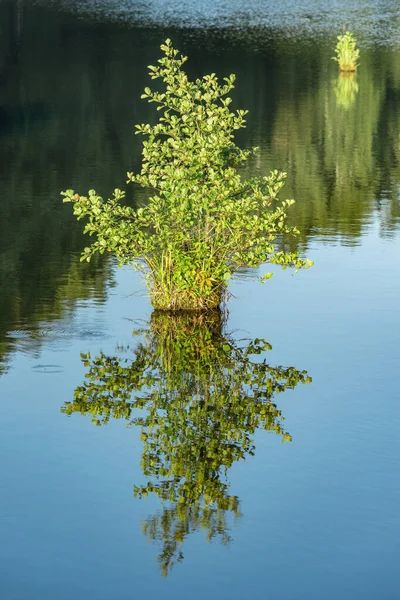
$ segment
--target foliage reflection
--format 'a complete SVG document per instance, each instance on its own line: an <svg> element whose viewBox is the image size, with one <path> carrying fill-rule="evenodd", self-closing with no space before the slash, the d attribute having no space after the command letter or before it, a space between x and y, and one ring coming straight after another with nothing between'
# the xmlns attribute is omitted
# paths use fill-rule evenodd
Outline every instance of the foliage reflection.
<svg viewBox="0 0 400 600"><path fill-rule="evenodd" d="M134 488L134 496L141 499L152 492L162 500L164 508L141 524L145 536L161 544L162 549L158 559L163 576L167 575L173 564L183 558L182 547L185 538L194 531L204 530L209 540L217 539L226 545L230 540L228 520L240 517L239 499L230 493L227 471L237 461L253 454L255 449L253 436L257 429L274 432L287 442L292 439L283 426L284 418L273 399L275 395L300 383L308 383L312 380L307 374L292 367L270 366L263 355L272 348L265 340L237 340L224 331L224 318L216 310L210 315L169 315L153 312L149 328L135 333L143 337L135 348L118 348L118 355L110 356L103 353L95 358L83 353L82 359L87 370L86 381L76 389L74 401L64 405L61 411L69 415L75 412L90 416L96 425L104 425L114 418L127 420L129 425L140 426L143 445L141 466L147 482Z"/></svg>
<svg viewBox="0 0 400 600"><path fill-rule="evenodd" d="M353 73L339 73L338 78L335 85L335 93L336 97L337 105L347 110L354 104L359 88L357 81L357 76Z"/></svg>

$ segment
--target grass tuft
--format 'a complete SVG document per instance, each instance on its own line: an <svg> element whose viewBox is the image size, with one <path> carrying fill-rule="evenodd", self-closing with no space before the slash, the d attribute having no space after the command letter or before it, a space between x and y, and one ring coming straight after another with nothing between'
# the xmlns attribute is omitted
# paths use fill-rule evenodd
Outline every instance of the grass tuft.
<svg viewBox="0 0 400 600"><path fill-rule="evenodd" d="M339 70L343 72L355 72L359 64L359 57L360 53L357 47L357 41L352 32L347 31L345 34L337 36L337 42L335 50L336 56L332 57L339 65Z"/></svg>

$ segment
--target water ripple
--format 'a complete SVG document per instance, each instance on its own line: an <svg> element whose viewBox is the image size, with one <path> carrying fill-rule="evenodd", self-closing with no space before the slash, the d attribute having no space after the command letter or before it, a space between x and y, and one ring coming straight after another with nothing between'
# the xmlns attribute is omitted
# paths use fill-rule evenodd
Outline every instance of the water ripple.
<svg viewBox="0 0 400 600"><path fill-rule="evenodd" d="M330 31L340 31L344 26L352 29L365 38L364 43L371 41L382 45L393 44L398 45L400 40L400 25L398 9L388 0L382 2L359 0L349 3L345 0L338 0L334 2L319 0L306 0L299 4L291 0L283 0L278 3L268 0L197 0L37 0L37 4L44 4L83 16L105 20L120 21L132 25L210 29L233 28L239 30L253 28L274 28L291 37L306 33L313 35L320 35Z"/></svg>

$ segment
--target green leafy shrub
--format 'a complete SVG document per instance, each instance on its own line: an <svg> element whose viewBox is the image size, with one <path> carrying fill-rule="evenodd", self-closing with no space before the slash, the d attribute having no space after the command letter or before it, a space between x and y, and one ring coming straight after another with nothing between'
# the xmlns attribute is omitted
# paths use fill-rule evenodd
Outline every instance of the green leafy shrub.
<svg viewBox="0 0 400 600"><path fill-rule="evenodd" d="M258 267L265 262L298 268L311 266L311 261L301 259L297 252L276 251L274 242L284 235L296 236L299 230L286 224L286 210L294 200L277 201L285 179L285 173L274 171L265 177L243 180L238 171L253 151L240 149L234 142L234 132L244 127L246 110L230 111L229 93L234 87L235 75L230 75L220 83L214 73L191 82L182 68L187 59L178 53L168 39L161 47L164 53L157 66L149 66L151 80L160 79L163 85L161 92L146 88L142 97L155 104L162 115L156 125L145 124L136 126L137 132L148 137L143 144L143 160L140 174L128 173L128 180L150 190L151 194L147 204L135 209L120 203L125 193L117 188L112 198L105 201L92 189L86 198L68 190L62 193L65 202L73 202L76 218L89 218L84 231L98 238L84 250L82 260L89 260L94 253L110 251L118 258L120 265L130 264L143 273L155 308L166 310L205 310L217 307L227 296L227 281L242 267ZM272 273L267 273L261 281L268 279Z"/></svg>
<svg viewBox="0 0 400 600"><path fill-rule="evenodd" d="M360 53L357 47L357 41L351 32L347 31L345 34L337 36L337 42L335 50L336 56L332 57L338 64L340 71L347 72L355 72L359 64L359 57Z"/></svg>

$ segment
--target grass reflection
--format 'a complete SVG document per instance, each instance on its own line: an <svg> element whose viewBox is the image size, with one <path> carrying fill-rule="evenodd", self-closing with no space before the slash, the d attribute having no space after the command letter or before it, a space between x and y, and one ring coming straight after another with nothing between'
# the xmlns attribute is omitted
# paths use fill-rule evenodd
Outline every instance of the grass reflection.
<svg viewBox="0 0 400 600"><path fill-rule="evenodd" d="M158 562L165 577L174 564L183 559L182 548L185 538L192 532L203 530L209 540L218 540L225 545L230 542L229 521L240 517L239 499L231 494L227 473L234 462L253 454L255 450L253 436L257 429L274 432L287 442L292 438L283 426L284 417L274 400L275 395L303 383L312 382L307 372L290 367L270 366L264 355L272 347L262 339L238 340L225 331L225 318L218 310L206 315L183 314L178 316L154 312L147 329L137 332L142 340L133 348L119 348L117 355L110 356L103 353L93 359L88 353L81 356L87 371L85 382L76 389L74 401L65 404L61 411L69 415L76 412L91 416L93 423L100 426L115 418L125 419L130 426L140 426L143 445L141 466L147 482L134 488L134 496L142 499L152 492L162 500L163 507L141 525L144 535L161 546Z"/></svg>

